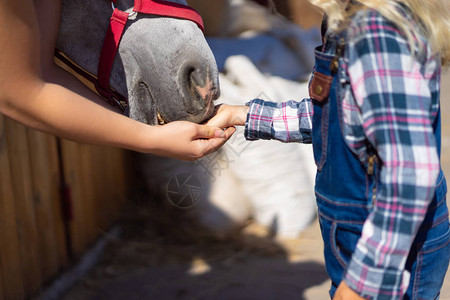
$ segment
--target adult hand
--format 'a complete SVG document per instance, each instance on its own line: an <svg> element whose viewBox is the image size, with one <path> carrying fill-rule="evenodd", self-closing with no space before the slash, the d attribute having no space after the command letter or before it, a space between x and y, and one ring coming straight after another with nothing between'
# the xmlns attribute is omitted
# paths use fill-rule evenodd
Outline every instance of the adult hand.
<svg viewBox="0 0 450 300"><path fill-rule="evenodd" d="M218 150L233 134L237 130L233 127L227 128L225 131L217 127L213 127L206 125L199 125L194 123L183 121L177 121L161 126L155 126L156 131L155 135L156 139L153 140L153 144L157 143L157 145L153 145L150 152L154 154L184 160L194 161L206 155Z"/></svg>
<svg viewBox="0 0 450 300"><path fill-rule="evenodd" d="M249 109L249 107L244 105L229 105L223 104L216 107L215 116L209 120L206 124L210 126L213 126L221 128L227 128L227 127L240 125L241 126L245 125L246 120Z"/></svg>
<svg viewBox="0 0 450 300"><path fill-rule="evenodd" d="M348 286L344 281L342 281L339 286L335 293L333 300L363 300L366 299L360 296L349 287Z"/></svg>

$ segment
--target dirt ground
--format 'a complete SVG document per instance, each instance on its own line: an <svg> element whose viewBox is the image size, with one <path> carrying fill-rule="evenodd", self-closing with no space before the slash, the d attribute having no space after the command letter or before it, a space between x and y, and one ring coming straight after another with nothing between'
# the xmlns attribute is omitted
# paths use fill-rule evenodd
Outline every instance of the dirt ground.
<svg viewBox="0 0 450 300"><path fill-rule="evenodd" d="M265 230L252 224L246 227L241 234L236 233L226 237L213 237L204 232L200 232L174 211L169 219L162 219L141 207L139 219L128 220L121 238L112 242L99 263L90 274L81 280L63 299L67 300L76 299L276 299L297 299L309 288L324 283L327 279L320 256L320 244L316 237L318 233L313 228L300 239L282 243L275 241L266 235Z"/></svg>
<svg viewBox="0 0 450 300"><path fill-rule="evenodd" d="M121 237L113 240L106 249L99 262L88 275L82 278L62 299L67 300L90 299L291 299L317 300L328 299L329 282L325 273L322 255L323 248L317 220L296 240L276 240L262 228L250 223L240 232L221 237L212 236L201 230L184 217L180 211L171 211L163 217L152 207L138 205L127 211L121 224L123 231ZM442 81L443 153L442 162L445 173L450 175L450 72L447 72ZM442 292L441 299L450 300L450 277L447 276Z"/></svg>

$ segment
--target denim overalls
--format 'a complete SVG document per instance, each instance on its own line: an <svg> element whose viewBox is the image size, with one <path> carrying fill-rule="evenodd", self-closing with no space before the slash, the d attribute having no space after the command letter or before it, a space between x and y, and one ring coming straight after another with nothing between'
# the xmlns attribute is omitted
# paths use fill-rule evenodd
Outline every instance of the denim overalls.
<svg viewBox="0 0 450 300"><path fill-rule="evenodd" d="M376 197L380 167L374 154L368 160L368 165L364 166L345 143L341 130L342 122L342 114L339 87L339 77L346 76L338 65L336 59L343 54L335 49L342 49L336 44L326 53L334 53L330 55L320 51L321 47L317 48L315 53L316 61L314 77L319 73L331 76L329 97L320 101L312 100L314 108L313 125L313 141L314 157L318 168L315 189L317 199L319 218L324 245L324 252L327 271L332 281L330 294L332 298L361 235L363 224L371 211ZM446 182L442 170L437 181L435 196L428 210L426 217L412 246L407 262L406 268L411 274L410 284L405 299L438 299L440 290L447 268L450 254L448 212L446 202ZM440 152L440 113L434 125L438 148ZM325 86L327 80L322 80ZM322 92L322 85L318 92Z"/></svg>

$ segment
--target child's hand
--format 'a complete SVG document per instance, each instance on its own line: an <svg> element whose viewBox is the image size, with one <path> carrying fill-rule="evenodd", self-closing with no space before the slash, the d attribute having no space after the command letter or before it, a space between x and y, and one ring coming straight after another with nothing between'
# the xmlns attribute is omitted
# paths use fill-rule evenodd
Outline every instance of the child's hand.
<svg viewBox="0 0 450 300"><path fill-rule="evenodd" d="M223 104L217 106L216 109L215 116L206 123L207 125L222 128L227 128L227 127L240 125L241 126L245 125L246 120L249 109L249 107L244 105L235 106Z"/></svg>
<svg viewBox="0 0 450 300"><path fill-rule="evenodd" d="M199 125L194 123L183 121L177 121L161 126L155 126L155 138L153 144L158 144L153 146L150 152L157 155L184 160L194 161L206 155L218 150L233 134L236 130L233 126L225 130L219 128L206 125Z"/></svg>

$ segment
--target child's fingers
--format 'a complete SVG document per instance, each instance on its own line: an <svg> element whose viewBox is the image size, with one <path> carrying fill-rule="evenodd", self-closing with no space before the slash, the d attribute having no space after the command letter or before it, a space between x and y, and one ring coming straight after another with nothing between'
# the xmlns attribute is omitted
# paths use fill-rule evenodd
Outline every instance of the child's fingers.
<svg viewBox="0 0 450 300"><path fill-rule="evenodd" d="M227 123L223 120L224 118L219 115L218 115L209 120L206 124L206 125L216 127L223 128L221 127L226 127Z"/></svg>
<svg viewBox="0 0 450 300"><path fill-rule="evenodd" d="M205 124L210 126L222 128L227 127L229 126L228 121L228 115L226 111L229 106L224 104L220 104L215 107L215 109L214 116Z"/></svg>

